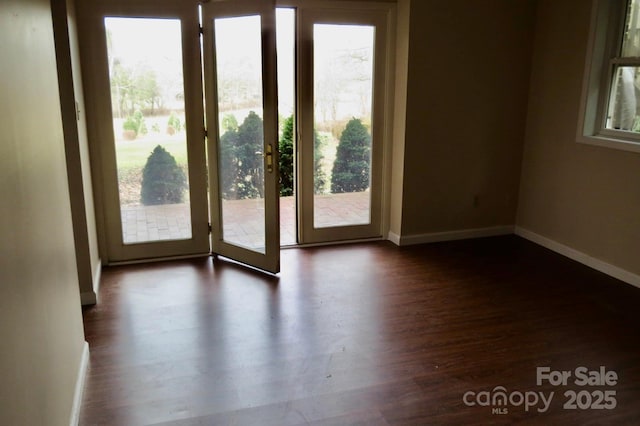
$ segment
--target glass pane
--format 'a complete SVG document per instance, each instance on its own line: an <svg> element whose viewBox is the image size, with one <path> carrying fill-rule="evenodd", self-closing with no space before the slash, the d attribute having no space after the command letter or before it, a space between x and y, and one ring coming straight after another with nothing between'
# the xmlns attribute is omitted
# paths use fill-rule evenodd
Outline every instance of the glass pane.
<svg viewBox="0 0 640 426"><path fill-rule="evenodd" d="M314 138L314 224L315 228L369 224L371 207L370 186L372 107L372 90L374 55L374 27L361 25L339 25L315 24L314 29L314 117L315 121Z"/></svg>
<svg viewBox="0 0 640 426"><path fill-rule="evenodd" d="M639 79L640 75L640 68L631 66L623 66L617 68L613 81L607 117L606 128L636 132L640 132L640 124L638 95L640 91Z"/></svg>
<svg viewBox="0 0 640 426"><path fill-rule="evenodd" d="M167 240L190 239L192 236L185 125L184 90L182 68L181 23L176 19L157 19L108 17L105 21L107 44L119 191L124 243L128 244Z"/></svg>
<svg viewBox="0 0 640 426"><path fill-rule="evenodd" d="M294 115L295 95L295 9L285 8L276 8L276 15L277 57L278 87L279 137L280 207L280 245L292 245L297 244L297 224L295 194L295 158L296 132L294 131L295 119Z"/></svg>
<svg viewBox="0 0 640 426"><path fill-rule="evenodd" d="M627 11L625 31L623 41L621 56L626 57L640 57L640 6L638 0L630 0Z"/></svg>
<svg viewBox="0 0 640 426"><path fill-rule="evenodd" d="M261 31L261 16L247 16L245 17L215 19L215 46L216 50L219 124L219 173L223 230L223 238L226 242L260 252L265 254L265 218L263 144L264 138L263 117Z"/></svg>

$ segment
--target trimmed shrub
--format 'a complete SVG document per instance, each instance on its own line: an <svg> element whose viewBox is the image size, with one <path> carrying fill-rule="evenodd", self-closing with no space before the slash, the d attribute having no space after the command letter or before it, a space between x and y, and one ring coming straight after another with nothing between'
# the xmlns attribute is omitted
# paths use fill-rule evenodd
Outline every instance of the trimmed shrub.
<svg viewBox="0 0 640 426"><path fill-rule="evenodd" d="M180 132L182 129L182 124L180 120L175 113L176 112L172 112L168 120L167 133L171 135L175 134L176 132Z"/></svg>
<svg viewBox="0 0 640 426"><path fill-rule="evenodd" d="M294 117L290 116L284 120L282 134L279 144L279 161L280 183L280 196L291 196L294 192L294 145L293 141L294 129ZM324 157L322 153L322 149L326 142L317 131L314 131L314 194L321 194L325 192L327 180L326 174L322 167Z"/></svg>
<svg viewBox="0 0 640 426"><path fill-rule="evenodd" d="M227 113L226 112L223 116L221 123L222 130L226 132L233 131L237 131L238 129L238 123L236 118L233 114Z"/></svg>
<svg viewBox="0 0 640 426"><path fill-rule="evenodd" d="M178 165L174 157L167 151L162 146L158 145L148 158L142 174L141 195L141 202L145 205L157 205L182 203L184 200L184 194L187 187L187 179L184 172Z"/></svg>
<svg viewBox="0 0 640 426"><path fill-rule="evenodd" d="M323 165L324 156L322 152L324 147L326 144L326 137L321 136L317 131L314 131L314 194L321 194L325 193L327 184L327 177Z"/></svg>
<svg viewBox="0 0 640 426"><path fill-rule="evenodd" d="M331 193L360 192L365 190L369 187L370 175L371 136L366 128L359 119L353 118L347 124L341 135L332 172L331 183Z"/></svg>
<svg viewBox="0 0 640 426"><path fill-rule="evenodd" d="M219 183L222 194L222 198L229 200L237 198L236 189L236 181L238 174L238 160L236 154L236 148L238 141L238 135L236 130L229 130L224 133L220 139L219 155L220 155L219 163L220 173L220 181Z"/></svg>
<svg viewBox="0 0 640 426"><path fill-rule="evenodd" d="M279 172L280 196L289 196L293 195L294 182L293 145L293 128L294 120L293 116L289 116L283 123L283 129L281 138L279 142Z"/></svg>
<svg viewBox="0 0 640 426"><path fill-rule="evenodd" d="M237 143L235 151L237 162L238 176L236 180L236 196L241 199L262 197L264 189L262 171L263 159L260 154L263 149L264 136L262 119L253 111L250 112L243 122L238 128L237 135Z"/></svg>
<svg viewBox="0 0 640 426"><path fill-rule="evenodd" d="M220 188L224 199L242 199L262 197L264 191L262 166L263 159L261 155L264 137L262 119L252 110L240 126L234 129L232 121L230 126L220 138Z"/></svg>
<svg viewBox="0 0 640 426"><path fill-rule="evenodd" d="M135 111L133 117L135 122L137 126L137 133L143 135L148 133L145 120L143 114L140 110L136 110L138 111Z"/></svg>
<svg viewBox="0 0 640 426"><path fill-rule="evenodd" d="M126 140L133 140L137 137L138 131L138 126L137 124L132 116L128 116L123 124L123 135Z"/></svg>
<svg viewBox="0 0 640 426"><path fill-rule="evenodd" d="M129 115L126 119L123 124L123 134L126 140L132 140L136 138L139 134L145 134L148 132L142 111L136 110L133 115Z"/></svg>

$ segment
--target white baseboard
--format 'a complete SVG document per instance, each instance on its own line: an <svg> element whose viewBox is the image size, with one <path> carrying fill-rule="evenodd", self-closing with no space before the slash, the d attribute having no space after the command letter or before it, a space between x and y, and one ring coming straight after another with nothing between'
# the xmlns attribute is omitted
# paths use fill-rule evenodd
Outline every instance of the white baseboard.
<svg viewBox="0 0 640 426"><path fill-rule="evenodd" d="M387 239L395 244L399 246L401 245L401 236L393 232L389 231Z"/></svg>
<svg viewBox="0 0 640 426"><path fill-rule="evenodd" d="M514 226L508 225L506 226L499 226L483 228L469 229L441 232L403 236L389 232L388 239L398 245L401 246L438 242L458 240L478 238L495 236L510 235L514 233Z"/></svg>
<svg viewBox="0 0 640 426"><path fill-rule="evenodd" d="M83 306L88 305L93 305L97 304L101 277L102 265L101 261L98 260L93 276L93 291L83 292L80 294L81 298L81 303Z"/></svg>
<svg viewBox="0 0 640 426"><path fill-rule="evenodd" d="M515 234L537 244L603 273L639 288L640 288L640 275L628 271L593 257L567 246L518 226L498 226L487 228L471 229L455 231L403 236L390 232L388 234L388 240L399 246L446 241Z"/></svg>
<svg viewBox="0 0 640 426"><path fill-rule="evenodd" d="M86 377L89 363L89 345L85 340L84 344L75 387L74 396L70 421L70 426L77 426L79 422L79 418Z"/></svg>
<svg viewBox="0 0 640 426"><path fill-rule="evenodd" d="M640 288L640 275L638 275L593 257L543 236L521 227L515 227L515 234L553 251L585 265L591 268L634 286Z"/></svg>
<svg viewBox="0 0 640 426"><path fill-rule="evenodd" d="M93 290L96 299L95 303L99 302L98 301L99 290L101 282L102 264L102 262L100 258L96 263L95 272L94 270Z"/></svg>

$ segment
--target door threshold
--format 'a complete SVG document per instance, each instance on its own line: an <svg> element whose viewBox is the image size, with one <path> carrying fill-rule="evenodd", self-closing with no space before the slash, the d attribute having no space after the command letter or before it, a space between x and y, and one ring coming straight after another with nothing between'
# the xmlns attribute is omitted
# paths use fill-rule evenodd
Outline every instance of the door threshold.
<svg viewBox="0 0 640 426"><path fill-rule="evenodd" d="M187 255L171 256L152 258L137 259L133 260L119 261L108 262L103 266L121 266L138 264L151 263L170 261L190 259L204 257L208 257L212 255L209 251L205 253Z"/></svg>
<svg viewBox="0 0 640 426"><path fill-rule="evenodd" d="M281 246L281 250L289 249L317 247L339 245L350 244L372 242L383 241L387 240L382 237L373 237L371 238L367 238L346 240L330 241L324 242L306 243L302 243L290 245L285 245Z"/></svg>

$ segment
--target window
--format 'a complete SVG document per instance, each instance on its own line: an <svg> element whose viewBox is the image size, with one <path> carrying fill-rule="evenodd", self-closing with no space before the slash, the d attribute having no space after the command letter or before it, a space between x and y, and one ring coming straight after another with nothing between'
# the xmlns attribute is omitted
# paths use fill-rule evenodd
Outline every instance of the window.
<svg viewBox="0 0 640 426"><path fill-rule="evenodd" d="M590 39L583 93L581 117L578 132L578 141L591 144L633 151L640 152L640 0L594 0Z"/></svg>

